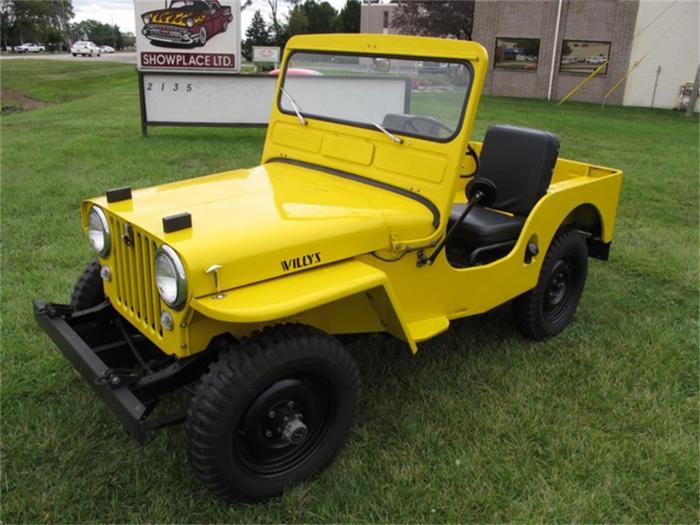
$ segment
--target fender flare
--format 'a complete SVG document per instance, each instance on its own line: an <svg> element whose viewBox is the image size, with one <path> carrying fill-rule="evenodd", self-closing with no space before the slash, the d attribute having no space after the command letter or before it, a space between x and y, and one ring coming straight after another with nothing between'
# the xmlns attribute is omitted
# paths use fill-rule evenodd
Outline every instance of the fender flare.
<svg viewBox="0 0 700 525"><path fill-rule="evenodd" d="M417 351L416 342L411 335L392 290L387 275L382 271L358 260L349 260L307 270L223 292L220 298L216 294L193 299L190 304L192 308L208 318L232 324L269 323L287 318L308 310L332 303L359 294L366 294L388 333L407 342L413 353Z"/></svg>

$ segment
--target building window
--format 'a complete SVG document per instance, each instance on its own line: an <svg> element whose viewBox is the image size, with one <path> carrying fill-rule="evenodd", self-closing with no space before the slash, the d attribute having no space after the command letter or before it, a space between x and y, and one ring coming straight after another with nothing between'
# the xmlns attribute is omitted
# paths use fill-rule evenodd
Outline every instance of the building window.
<svg viewBox="0 0 700 525"><path fill-rule="evenodd" d="M388 29L389 27L389 13L388 11L384 11L383 14L383 27L384 29Z"/></svg>
<svg viewBox="0 0 700 525"><path fill-rule="evenodd" d="M607 62L609 60L611 43L608 42L571 40L563 40L560 64L560 72L565 73L589 74L604 64L607 65L597 74L605 75L608 69Z"/></svg>
<svg viewBox="0 0 700 525"><path fill-rule="evenodd" d="M496 43L494 67L499 69L522 70L528 70L535 71L538 65L540 41L539 39L525 38L512 38L505 37L496 39Z"/></svg>

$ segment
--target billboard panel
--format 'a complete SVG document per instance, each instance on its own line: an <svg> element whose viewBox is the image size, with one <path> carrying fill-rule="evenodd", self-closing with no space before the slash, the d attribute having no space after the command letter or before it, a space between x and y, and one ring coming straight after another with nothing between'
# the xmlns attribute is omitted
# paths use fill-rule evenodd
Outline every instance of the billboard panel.
<svg viewBox="0 0 700 525"><path fill-rule="evenodd" d="M230 73L240 71L240 0L135 0L137 68L142 71L225 72Z"/></svg>
<svg viewBox="0 0 700 525"><path fill-rule="evenodd" d="M252 46L253 58L253 62L268 63L278 63L280 60L280 48L273 46Z"/></svg>

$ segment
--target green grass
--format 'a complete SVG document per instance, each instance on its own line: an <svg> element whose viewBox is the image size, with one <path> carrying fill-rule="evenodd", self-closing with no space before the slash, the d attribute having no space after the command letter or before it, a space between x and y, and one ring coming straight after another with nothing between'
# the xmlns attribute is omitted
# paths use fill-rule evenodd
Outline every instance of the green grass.
<svg viewBox="0 0 700 525"><path fill-rule="evenodd" d="M489 124L506 122L549 129L560 135L563 156L623 168L625 178L611 260L607 263L591 262L586 291L574 323L560 336L542 343L526 342L515 333L506 308L454 323L450 331L425 344L414 358L401 343L375 336L350 346L365 380L359 423L337 462L313 481L296 487L282 498L256 505L226 504L211 497L186 465L181 428L166 429L142 448L133 442L33 322L31 299L66 301L73 283L91 252L79 229L79 199L122 185L137 187L258 163L264 130L157 128L146 141L140 137L136 76L131 65L2 62L2 85L59 104L2 118L2 429L2 522L199 522L646 522L698 522L698 122L675 112L570 104L560 108L540 100L484 98L474 138L480 138Z"/></svg>

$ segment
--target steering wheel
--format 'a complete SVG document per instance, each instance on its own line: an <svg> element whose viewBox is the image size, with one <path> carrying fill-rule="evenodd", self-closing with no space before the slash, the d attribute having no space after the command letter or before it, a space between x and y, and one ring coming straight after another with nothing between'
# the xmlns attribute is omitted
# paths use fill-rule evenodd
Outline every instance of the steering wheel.
<svg viewBox="0 0 700 525"><path fill-rule="evenodd" d="M425 130L420 130L416 125L417 122L423 122L431 126L434 126L440 129L446 131L450 136L454 133L453 129L443 124L439 121L433 117L417 116L413 116L406 120L405 125L411 128L411 130L405 130L408 131L412 131L417 134L422 135L426 135Z"/></svg>

